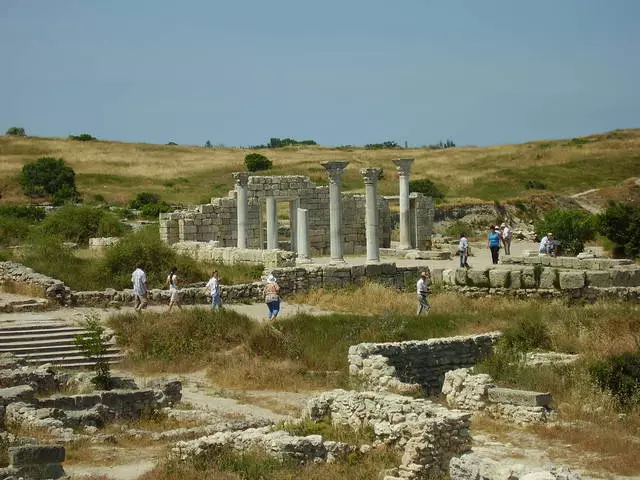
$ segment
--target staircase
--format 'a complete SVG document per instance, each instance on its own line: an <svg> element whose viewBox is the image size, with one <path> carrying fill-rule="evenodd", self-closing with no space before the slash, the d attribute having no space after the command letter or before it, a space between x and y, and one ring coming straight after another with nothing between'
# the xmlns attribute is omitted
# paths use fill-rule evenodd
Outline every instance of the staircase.
<svg viewBox="0 0 640 480"><path fill-rule="evenodd" d="M36 321L4 322L0 329L0 354L8 352L25 359L28 365L35 366L50 363L56 366L67 368L91 368L96 362L84 356L77 348L74 343L75 336L88 333L84 328L71 326L54 319L44 319ZM122 359L122 355L112 339L105 357L109 364L117 363Z"/></svg>

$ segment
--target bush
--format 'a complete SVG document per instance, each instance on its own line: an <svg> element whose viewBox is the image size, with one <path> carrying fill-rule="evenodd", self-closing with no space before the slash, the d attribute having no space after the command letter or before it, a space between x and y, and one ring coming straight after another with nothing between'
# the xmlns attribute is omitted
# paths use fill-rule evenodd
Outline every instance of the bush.
<svg viewBox="0 0 640 480"><path fill-rule="evenodd" d="M116 215L107 211L87 206L81 206L69 205L61 208L51 214L40 224L39 229L42 233L59 236L67 241L87 245L90 237L115 236L119 236L123 234L125 230L125 226L121 223Z"/></svg>
<svg viewBox="0 0 640 480"><path fill-rule="evenodd" d="M23 242L24 239L28 237L30 230L30 224L28 220L22 218L18 218L10 216L0 215L0 246L11 246L18 245Z"/></svg>
<svg viewBox="0 0 640 480"><path fill-rule="evenodd" d="M272 168L272 161L265 156L261 154L256 153L252 153L246 155L244 160L245 166L248 171L253 172L263 170L267 170Z"/></svg>
<svg viewBox="0 0 640 480"><path fill-rule="evenodd" d="M85 316L85 324L86 334L77 334L74 340L75 345L87 359L95 362L93 368L96 374L90 381L100 390L111 390L113 386L109 362L105 357L110 346L110 342L113 337L113 333L107 333L105 327L103 327L97 314L93 313Z"/></svg>
<svg viewBox="0 0 640 480"><path fill-rule="evenodd" d="M86 133L82 133L82 134L75 136L77 135L69 135L69 139L71 140L78 141L93 141L98 140L90 134Z"/></svg>
<svg viewBox="0 0 640 480"><path fill-rule="evenodd" d="M0 206L0 216L2 216L22 219L33 223L38 222L44 219L46 215L45 211L43 208L30 205L6 205L4 206Z"/></svg>
<svg viewBox="0 0 640 480"><path fill-rule="evenodd" d="M456 220L456 221L449 224L444 230L443 234L456 238L460 238L461 233L466 233L467 237L472 236L476 233L474 228L468 223L460 220Z"/></svg>
<svg viewBox="0 0 640 480"><path fill-rule="evenodd" d="M525 182L525 188L528 189L536 189L545 190L547 186L543 183L539 181L534 179L531 179Z"/></svg>
<svg viewBox="0 0 640 480"><path fill-rule="evenodd" d="M7 137L8 136L20 136L22 137L26 136L26 132L24 128L20 127L13 126L9 128L8 128L6 132Z"/></svg>
<svg viewBox="0 0 640 480"><path fill-rule="evenodd" d="M425 196L429 196L435 199L443 199L444 195L432 181L428 179L417 179L409 182L410 191L424 194Z"/></svg>
<svg viewBox="0 0 640 480"><path fill-rule="evenodd" d="M633 352L627 352L620 354L607 357L590 365L588 370L590 375L600 388L608 391L615 396L622 407L629 407L640 402L640 350Z"/></svg>
<svg viewBox="0 0 640 480"><path fill-rule="evenodd" d="M634 258L640 254L640 206L621 203L611 202L606 211L598 217L598 229L600 233L616 244L617 248L623 251L627 257Z"/></svg>
<svg viewBox="0 0 640 480"><path fill-rule="evenodd" d="M157 219L160 213L170 212L171 208L167 202L163 201L158 203L150 204L143 205L141 209L141 215L146 218Z"/></svg>
<svg viewBox="0 0 640 480"><path fill-rule="evenodd" d="M63 197L68 198L72 196L77 199L78 195L75 183L75 173L71 167L66 164L62 158L44 157L24 165L19 178L19 182L25 195L32 197L43 197L49 195L54 195L59 192Z"/></svg>
<svg viewBox="0 0 640 480"><path fill-rule="evenodd" d="M516 323L507 327L503 331L503 336L500 341L502 347L508 350L522 353L538 349L546 350L551 348L551 339L547 324L541 319L537 317L523 317L518 319Z"/></svg>
<svg viewBox="0 0 640 480"><path fill-rule="evenodd" d="M304 140L300 141L290 138L282 138L272 137L267 147L270 148L280 148L288 146L311 145L318 145L314 140Z"/></svg>
<svg viewBox="0 0 640 480"><path fill-rule="evenodd" d="M594 239L596 222L593 215L577 210L562 210L558 209L550 212L540 221L535 224L535 231L539 239L549 232L553 232L555 238L563 252L571 255L575 255L583 251L585 242Z"/></svg>
<svg viewBox="0 0 640 480"><path fill-rule="evenodd" d="M137 194L135 199L129 202L129 207L133 209L141 209L143 205L155 204L160 202L160 195L150 192L142 192Z"/></svg>
<svg viewBox="0 0 640 480"><path fill-rule="evenodd" d="M393 141L386 141L382 143L367 144L365 145L365 149L377 150L380 149L393 149L400 148L400 147L397 142Z"/></svg>

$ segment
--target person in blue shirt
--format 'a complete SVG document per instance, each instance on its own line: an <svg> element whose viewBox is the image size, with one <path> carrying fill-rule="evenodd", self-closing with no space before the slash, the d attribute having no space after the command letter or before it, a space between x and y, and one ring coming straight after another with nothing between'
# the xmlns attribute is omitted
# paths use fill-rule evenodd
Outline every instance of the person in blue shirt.
<svg viewBox="0 0 640 480"><path fill-rule="evenodd" d="M500 245L500 235L496 229L496 227L492 225L489 232L487 245L491 252L492 260L492 264L498 264L499 253Z"/></svg>

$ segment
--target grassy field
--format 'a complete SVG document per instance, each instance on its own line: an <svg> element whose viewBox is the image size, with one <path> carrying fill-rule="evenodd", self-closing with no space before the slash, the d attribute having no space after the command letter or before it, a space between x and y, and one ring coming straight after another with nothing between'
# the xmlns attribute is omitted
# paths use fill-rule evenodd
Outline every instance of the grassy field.
<svg viewBox="0 0 640 480"><path fill-rule="evenodd" d="M553 193L571 194L597 187L614 187L628 177L640 176L640 129L621 130L574 139L530 142L521 144L485 147L458 147L444 150L414 149L368 150L356 147L290 147L279 149L252 150L231 148L211 148L97 141L83 142L54 138L0 136L0 203L25 202L16 178L25 163L43 156L62 157L74 168L79 189L87 202L101 194L109 203L124 204L142 190L156 192L166 201L180 203L200 203L213 196L223 196L233 187L232 172L244 170L243 159L249 151L267 155L275 166L268 174L305 174L318 184L327 184L326 172L318 163L329 160L346 160L350 162L343 179L345 190L359 191L364 190L359 168L370 166L382 167L385 171L379 186L381 194L397 194L398 186L392 159L403 157L415 157L412 179L429 178L444 192L450 202L473 200L491 201L526 196L537 190L527 190L525 183L530 180L541 182Z"/></svg>

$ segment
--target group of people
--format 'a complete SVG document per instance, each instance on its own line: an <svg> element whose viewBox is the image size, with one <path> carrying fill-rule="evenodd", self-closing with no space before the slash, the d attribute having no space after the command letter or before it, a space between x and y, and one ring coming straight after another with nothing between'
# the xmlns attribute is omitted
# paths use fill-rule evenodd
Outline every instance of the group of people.
<svg viewBox="0 0 640 480"><path fill-rule="evenodd" d="M144 272L142 263L138 263L133 273L131 278L135 300L135 310L140 311L146 308L148 304L148 293L149 289L145 272ZM268 318L272 321L276 320L278 314L280 309L280 288L274 276L271 274L266 277L266 284L263 293L269 313ZM170 299L168 305L168 312L175 306L182 310L181 299L181 287L182 283L177 274L177 267L172 267L165 281L164 288L169 288L170 294ZM214 270L205 287L205 291L208 291L211 297L211 307L215 310L222 308L221 291L221 286L218 271Z"/></svg>
<svg viewBox="0 0 640 480"><path fill-rule="evenodd" d="M490 231L487 238L487 246L490 250L493 264L497 264L498 262L501 245L504 249L506 255L510 255L511 239L512 236L511 229L503 222L500 227L494 225L490 226ZM458 249L460 264L460 268L470 268L468 261L470 250L469 242L465 233L461 233Z"/></svg>

